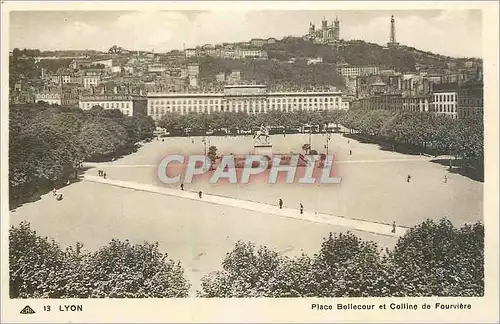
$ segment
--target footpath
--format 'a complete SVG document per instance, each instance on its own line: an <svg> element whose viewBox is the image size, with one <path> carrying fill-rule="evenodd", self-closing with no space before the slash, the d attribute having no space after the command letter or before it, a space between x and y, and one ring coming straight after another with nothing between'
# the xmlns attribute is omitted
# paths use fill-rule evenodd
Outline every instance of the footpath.
<svg viewBox="0 0 500 324"><path fill-rule="evenodd" d="M392 224L387 224L355 219L336 216L328 214L305 211L301 215L298 209L287 208L285 207L281 209L277 206L234 198L227 197L211 194L203 193L201 199L198 195L198 192L187 191L128 181L124 181L89 175L85 175L83 180L119 187L165 195L207 203L227 206L290 218L300 220L345 227L350 229L382 235L398 237L404 235L409 228L396 226L396 231L392 234Z"/></svg>

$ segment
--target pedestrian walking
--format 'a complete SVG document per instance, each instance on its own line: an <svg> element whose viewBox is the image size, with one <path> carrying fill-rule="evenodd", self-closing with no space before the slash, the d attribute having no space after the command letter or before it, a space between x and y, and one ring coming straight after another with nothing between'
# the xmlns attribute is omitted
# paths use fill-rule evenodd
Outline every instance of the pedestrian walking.
<svg viewBox="0 0 500 324"><path fill-rule="evenodd" d="M352 155L352 150L349 150L349 155Z"/></svg>
<svg viewBox="0 0 500 324"><path fill-rule="evenodd" d="M447 183L448 177L447 179L447 175L445 175L443 181L445 183Z"/></svg>
<svg viewBox="0 0 500 324"><path fill-rule="evenodd" d="M279 202L279 208L282 209L283 205L283 201L280 197Z"/></svg>
<svg viewBox="0 0 500 324"><path fill-rule="evenodd" d="M54 186L52 193L53 191L53 196L56 196L57 195L57 191L55 187Z"/></svg>
<svg viewBox="0 0 500 324"><path fill-rule="evenodd" d="M303 210L304 208L301 202L300 205L300 214L303 214Z"/></svg>
<svg viewBox="0 0 500 324"><path fill-rule="evenodd" d="M407 182L409 183L411 179L411 175L408 175L407 178Z"/></svg>
<svg viewBox="0 0 500 324"><path fill-rule="evenodd" d="M392 225L392 229L391 232L394 233L396 232L396 225L395 220Z"/></svg>
<svg viewBox="0 0 500 324"><path fill-rule="evenodd" d="M71 183L69 178L67 181L67 185L69 185Z"/></svg>
<svg viewBox="0 0 500 324"><path fill-rule="evenodd" d="M348 144L350 144L350 140L348 140Z"/></svg>
<svg viewBox="0 0 500 324"><path fill-rule="evenodd" d="M106 178L106 172L103 171L103 176L105 180Z"/></svg>
<svg viewBox="0 0 500 324"><path fill-rule="evenodd" d="M185 184L181 183L180 187L183 192L184 190L184 185Z"/></svg>
<svg viewBox="0 0 500 324"><path fill-rule="evenodd" d="M101 176L102 175L102 171L100 170L98 170L98 176Z"/></svg>
<svg viewBox="0 0 500 324"><path fill-rule="evenodd" d="M200 200L202 197L202 191L199 191L198 193Z"/></svg>

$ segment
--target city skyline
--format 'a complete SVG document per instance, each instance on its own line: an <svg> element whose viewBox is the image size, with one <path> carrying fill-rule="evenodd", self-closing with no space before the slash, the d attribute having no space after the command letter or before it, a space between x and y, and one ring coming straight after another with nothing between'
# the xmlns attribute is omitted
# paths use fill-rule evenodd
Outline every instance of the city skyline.
<svg viewBox="0 0 500 324"><path fill-rule="evenodd" d="M263 38L274 37L280 39L286 36L304 36L308 31L310 21L320 28L322 19L326 18L330 22L337 17L340 21L340 38L346 40L359 39L369 42L385 45L389 40L390 16L394 14L396 21L396 40L403 45L411 46L423 50L456 57L482 57L482 19L480 10L429 10L331 11L285 11L281 10L265 11L59 11L36 11L11 12L10 21L10 50L17 48L37 48L41 50L82 50L86 49L106 51L114 44L132 50L151 50L161 52L192 47L209 43L248 41L252 38ZM45 31L40 38L40 30ZM272 29L268 24L273 21Z"/></svg>

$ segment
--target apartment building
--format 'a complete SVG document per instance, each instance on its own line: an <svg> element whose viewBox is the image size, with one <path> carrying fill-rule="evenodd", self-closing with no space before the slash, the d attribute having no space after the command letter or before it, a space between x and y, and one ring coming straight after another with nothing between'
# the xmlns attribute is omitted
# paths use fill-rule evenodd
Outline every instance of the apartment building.
<svg viewBox="0 0 500 324"><path fill-rule="evenodd" d="M251 114L262 113L275 110L289 112L300 110L315 111L342 109L342 95L340 91L294 92L269 92L266 85L229 85L224 87L224 91L219 93L148 93L147 98L147 112L154 120L159 120L167 113L173 112L182 114L195 113L208 113L224 111L229 112L243 112Z"/></svg>
<svg viewBox="0 0 500 324"><path fill-rule="evenodd" d="M129 116L134 116L134 103L133 96L127 95L91 95L89 96L80 96L79 104L79 108L83 110L89 110L95 106L99 106L105 109L117 109L121 111L124 115Z"/></svg>

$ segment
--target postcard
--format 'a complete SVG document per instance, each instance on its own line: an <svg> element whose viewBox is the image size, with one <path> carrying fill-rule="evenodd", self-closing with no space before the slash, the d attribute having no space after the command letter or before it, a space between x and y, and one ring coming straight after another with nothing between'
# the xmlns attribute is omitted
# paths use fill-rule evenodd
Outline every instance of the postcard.
<svg viewBox="0 0 500 324"><path fill-rule="evenodd" d="M498 322L498 29L498 3L490 2L137 2L6 2L2 3L2 71L2 154L2 321L16 323L100 323L283 322L292 323L371 322Z"/></svg>

